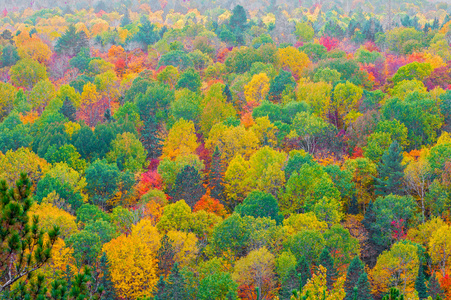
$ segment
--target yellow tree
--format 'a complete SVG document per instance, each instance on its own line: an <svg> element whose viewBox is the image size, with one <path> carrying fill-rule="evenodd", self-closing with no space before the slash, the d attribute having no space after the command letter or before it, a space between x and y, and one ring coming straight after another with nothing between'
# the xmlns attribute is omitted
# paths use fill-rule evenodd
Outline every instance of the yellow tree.
<svg viewBox="0 0 451 300"><path fill-rule="evenodd" d="M333 95L333 100L331 104L331 108L336 112L340 120L336 119L336 124L337 128L342 128L342 122L348 114L357 110L358 108L358 102L361 98L363 94L363 89L349 82L337 84L334 90Z"/></svg>
<svg viewBox="0 0 451 300"><path fill-rule="evenodd" d="M165 141L164 142L162 152L162 158L168 158L172 160L176 158L177 156L181 156L195 153L195 151L198 147L197 138L195 132L194 123L191 121L187 121L183 119L179 119L171 128Z"/></svg>
<svg viewBox="0 0 451 300"><path fill-rule="evenodd" d="M136 299L139 297L148 297L153 295L157 281L156 271L157 267L157 261L152 250L141 238L139 234L127 236L123 234L117 238L112 240L104 245L102 251L106 253L110 266L111 279L113 283L118 296L125 299Z"/></svg>
<svg viewBox="0 0 451 300"><path fill-rule="evenodd" d="M282 68L290 69L292 73L296 80L302 77L302 73L305 68L310 64L310 60L306 54L291 46L284 48L278 48L278 59L281 64Z"/></svg>
<svg viewBox="0 0 451 300"><path fill-rule="evenodd" d="M17 49L20 57L23 59L25 58L35 60L41 63L45 63L51 58L52 52L47 44L46 44L34 34L31 38L27 39L20 44Z"/></svg>
<svg viewBox="0 0 451 300"><path fill-rule="evenodd" d="M16 88L10 84L6 83L0 82L0 121L1 121L10 113L13 108L14 104L14 100L16 95Z"/></svg>
<svg viewBox="0 0 451 300"><path fill-rule="evenodd" d="M258 291L258 299L266 299L273 298L270 296L276 287L275 273L275 256L264 247L250 252L247 256L240 259L236 262L232 278L241 285L244 285L250 288L259 288ZM253 293L253 289L249 291Z"/></svg>
<svg viewBox="0 0 451 300"><path fill-rule="evenodd" d="M197 238L194 233L188 232L190 233L179 231L172 231L166 232L168 237L174 254L174 261L178 263L181 268L187 265L191 262L196 258L198 253L198 249L196 245L197 242Z"/></svg>
<svg viewBox="0 0 451 300"><path fill-rule="evenodd" d="M373 292L376 294L380 294L387 291L391 287L396 287L404 294L409 293L415 290L415 282L418 272L419 264L418 249L417 245L407 241L400 241L393 245L391 249L383 252L378 258L376 265L371 271L370 275L373 287Z"/></svg>
<svg viewBox="0 0 451 300"><path fill-rule="evenodd" d="M161 245L161 238L160 234L157 229L153 224L153 222L149 219L143 219L136 224L132 226L132 235L135 236L145 243L155 256Z"/></svg>
<svg viewBox="0 0 451 300"><path fill-rule="evenodd" d="M332 86L331 84L323 82L312 82L306 79L301 78L297 88L296 97L298 101L304 101L308 103L312 109L313 112L319 116L326 117L329 110L331 100Z"/></svg>
<svg viewBox="0 0 451 300"><path fill-rule="evenodd" d="M118 79L115 72L111 70L110 70L96 76L94 80L94 84L96 85L97 90L100 94L102 97L106 97L108 101L108 107L111 108L111 102L112 100L116 100L119 95L118 83Z"/></svg>
<svg viewBox="0 0 451 300"><path fill-rule="evenodd" d="M422 213L422 222L425 223L425 212L426 208L425 201L425 196L429 186L433 172L429 162L427 158L429 151L423 150L417 160L413 159L407 159L408 164L404 171L404 176L405 182L408 188L415 196L419 198L420 205Z"/></svg>
<svg viewBox="0 0 451 300"><path fill-rule="evenodd" d="M266 73L261 73L253 76L251 80L244 88L244 93L247 103L254 107L258 106L266 97L269 91L270 81Z"/></svg>
<svg viewBox="0 0 451 300"><path fill-rule="evenodd" d="M263 117L257 118L254 121L254 123L250 129L257 137L262 145L268 145L274 148L276 147L278 142L276 134L277 134L278 130L278 128L273 124L272 124L267 116Z"/></svg>
<svg viewBox="0 0 451 300"><path fill-rule="evenodd" d="M332 290L327 290L327 269L321 265L320 265L316 271L313 275L311 279L309 279L303 288L301 294L297 296L293 296L291 299L295 300L299 300L303 299L308 300L342 300L346 295L344 288L345 276L341 276L335 281L334 286Z"/></svg>
<svg viewBox="0 0 451 300"><path fill-rule="evenodd" d="M432 232L432 236L430 237L429 244L429 254L431 258L433 263L439 266L443 276L445 276L447 268L450 266L451 250L451 229L449 225L444 225Z"/></svg>
<svg viewBox="0 0 451 300"><path fill-rule="evenodd" d="M224 176L225 188L225 194L228 200L228 206L232 211L236 204L241 203L250 191L250 184L248 174L251 165L239 154L233 158L228 167L226 171Z"/></svg>
<svg viewBox="0 0 451 300"><path fill-rule="evenodd" d="M29 212L31 221L33 215L39 216L39 221L40 229L47 231L51 230L54 226L58 226L60 229L60 236L63 240L67 238L78 231L76 222L76 218L67 212L49 203L44 203L40 204L34 204Z"/></svg>

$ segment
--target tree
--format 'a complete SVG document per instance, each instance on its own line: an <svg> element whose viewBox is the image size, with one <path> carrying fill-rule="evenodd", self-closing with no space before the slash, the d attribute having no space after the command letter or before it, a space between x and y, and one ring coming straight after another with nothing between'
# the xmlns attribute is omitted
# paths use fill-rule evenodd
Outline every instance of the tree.
<svg viewBox="0 0 451 300"><path fill-rule="evenodd" d="M166 298L161 299L161 300L165 299L169 299L180 300L185 299L185 280L184 276L180 273L178 263L175 263L168 278L166 282L165 289Z"/></svg>
<svg viewBox="0 0 451 300"><path fill-rule="evenodd" d="M428 244L429 248L428 252L431 258L433 263L438 265L443 277L446 275L446 271L450 261L451 255L451 230L448 225L444 225L434 231L431 236Z"/></svg>
<svg viewBox="0 0 451 300"><path fill-rule="evenodd" d="M19 61L10 69L9 73L11 77L11 82L17 86L24 87L29 90L38 82L47 78L47 74L46 67L38 62L27 58L24 58Z"/></svg>
<svg viewBox="0 0 451 300"><path fill-rule="evenodd" d="M362 262L358 256L355 256L353 260L351 262L348 268L345 282L344 284L344 288L346 293L345 300L353 300L354 298L354 288L360 277L364 271L364 266Z"/></svg>
<svg viewBox="0 0 451 300"><path fill-rule="evenodd" d="M209 185L211 189L210 192L210 196L221 201L224 201L224 166L218 147L216 147L213 153L211 162L210 171L208 175Z"/></svg>
<svg viewBox="0 0 451 300"><path fill-rule="evenodd" d="M156 274L157 264L155 254L142 240L139 236L132 234L128 236L122 235L106 244L104 244L102 250L106 255L110 264L111 281L113 282L118 297L131 298L135 299L139 297L151 296L158 281Z"/></svg>
<svg viewBox="0 0 451 300"><path fill-rule="evenodd" d="M160 157L162 153L162 144L163 140L160 136L158 130L159 132L159 127L156 121L154 116L150 115L145 122L143 128L141 132L141 142L147 152L147 159L154 159Z"/></svg>
<svg viewBox="0 0 451 300"><path fill-rule="evenodd" d="M333 287L333 285L337 278L337 271L334 266L334 261L330 254L329 250L325 247L321 253L319 259L319 264L326 268L327 269L326 276L327 287L330 291Z"/></svg>
<svg viewBox="0 0 451 300"><path fill-rule="evenodd" d="M281 101L283 91L286 89L287 85L294 87L296 84L293 77L290 72L285 71L281 70L277 76L273 79L270 82L270 86L268 94L268 100L275 103L280 103Z"/></svg>
<svg viewBox="0 0 451 300"><path fill-rule="evenodd" d="M172 160L178 156L190 154L194 153L198 147L197 138L195 134L195 130L193 122L180 119L174 124L169 132L167 137L164 142L162 158L167 157Z"/></svg>
<svg viewBox="0 0 451 300"><path fill-rule="evenodd" d="M430 278L428 285L428 295L432 297L432 299L437 299L437 297L443 297L443 291L440 285L436 275L436 272L433 272L432 276Z"/></svg>
<svg viewBox="0 0 451 300"><path fill-rule="evenodd" d="M178 173L172 190L171 194L173 201L185 200L192 209L205 193L205 188L204 188L201 176L197 170L193 166L187 165Z"/></svg>
<svg viewBox="0 0 451 300"><path fill-rule="evenodd" d="M259 105L266 97L270 87L269 85L270 81L266 73L261 73L253 76L251 80L244 88L244 92L246 100L250 105L255 106Z"/></svg>
<svg viewBox="0 0 451 300"><path fill-rule="evenodd" d="M66 97L61 108L60 108L59 112L65 116L69 121L74 122L75 122L76 118L76 109L72 103L67 96Z"/></svg>
<svg viewBox="0 0 451 300"><path fill-rule="evenodd" d="M302 77L302 72L310 63L308 56L304 53L295 48L290 46L285 48L279 48L277 54L282 67L282 68L286 68L292 72L293 77L297 80Z"/></svg>
<svg viewBox="0 0 451 300"><path fill-rule="evenodd" d="M264 192L258 191L253 191L244 199L243 203L234 208L236 212L243 216L252 216L256 218L263 217L267 217L277 221L279 223L281 223L281 215L279 215L279 209L276 200L273 195Z"/></svg>
<svg viewBox="0 0 451 300"><path fill-rule="evenodd" d="M89 46L88 41L86 35L83 30L76 32L75 26L71 24L65 32L57 41L55 46L55 50L58 54L62 55L74 56L78 55L81 49Z"/></svg>
<svg viewBox="0 0 451 300"><path fill-rule="evenodd" d="M274 255L264 247L252 251L246 256L237 261L235 265L235 270L233 274L233 279L239 283L239 284L248 286L251 290L246 292L253 292L253 288L258 288L257 293L258 299L264 299L275 287L274 273L275 263Z"/></svg>
<svg viewBox="0 0 451 300"><path fill-rule="evenodd" d="M395 194L402 195L403 193L402 183L403 173L405 166L402 165L402 161L403 157L401 148L399 146L398 142L394 141L390 146L388 150L383 154L381 161L378 165L378 172L379 176L375 180L376 195L381 195L385 196L391 194Z"/></svg>
<svg viewBox="0 0 451 300"><path fill-rule="evenodd" d="M1 210L0 221L2 225L1 232L0 270L1 274L0 289L0 293L10 290L11 286L20 279L25 277L30 278L32 274L43 266L50 259L52 247L56 241L59 234L59 228L55 226L53 229L46 233L39 228L39 219L33 216L30 227L30 222L28 213L32 205L31 192L31 182L25 173L21 173L20 178L16 183L15 187L8 188L6 181L2 180L0 183Z"/></svg>
<svg viewBox="0 0 451 300"><path fill-rule="evenodd" d="M341 300L345 297L345 293L343 287L344 277L340 277L333 288L334 289L328 290L326 282L327 282L326 276L327 271L326 268L320 265L316 272L304 287L301 294L293 299L299 300L304 299L321 299L330 300L334 299Z"/></svg>
<svg viewBox="0 0 451 300"><path fill-rule="evenodd" d="M177 82L176 88L179 89L186 88L192 91L193 92L198 92L201 86L201 80L200 76L194 69L190 68L189 67L186 71L181 74Z"/></svg>
<svg viewBox="0 0 451 300"><path fill-rule="evenodd" d="M143 146L133 133L125 132L121 135L117 135L115 139L111 142L111 150L107 153L106 157L108 161L112 163L116 163L121 171L125 170L130 172L135 173L139 171L144 167L146 158L146 152Z"/></svg>
<svg viewBox="0 0 451 300"><path fill-rule="evenodd" d="M311 25L307 22L298 22L300 23L296 23L296 28L294 33L297 37L297 38L303 42L307 42L311 41L314 35L314 30Z"/></svg>
<svg viewBox="0 0 451 300"><path fill-rule="evenodd" d="M420 262L418 270L418 273L417 277L415 281L415 289L418 293L419 299L424 299L428 297L427 288L425 284L425 279L423 269L423 265L421 261Z"/></svg>
<svg viewBox="0 0 451 300"><path fill-rule="evenodd" d="M156 28L155 24L153 24L146 18L144 18L138 28L138 31L134 37L135 40L145 45L146 47L155 43L160 39L160 37L156 29Z"/></svg>
<svg viewBox="0 0 451 300"><path fill-rule="evenodd" d="M354 294L355 298L351 298L349 299L368 300L373 300L373 296L371 294L371 286L368 280L368 277L365 271L363 270L360 275L354 288L355 293Z"/></svg>
<svg viewBox="0 0 451 300"><path fill-rule="evenodd" d="M20 58L16 48L13 45L9 44L5 46L2 51L2 55L0 60L3 67L6 67L13 66Z"/></svg>

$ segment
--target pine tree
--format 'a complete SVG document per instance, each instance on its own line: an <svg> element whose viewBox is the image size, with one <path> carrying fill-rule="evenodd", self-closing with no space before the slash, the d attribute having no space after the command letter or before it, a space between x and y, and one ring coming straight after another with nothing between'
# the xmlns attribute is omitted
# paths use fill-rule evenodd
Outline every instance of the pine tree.
<svg viewBox="0 0 451 300"><path fill-rule="evenodd" d="M175 202L183 199L192 209L205 193L205 189L202 181L201 176L197 170L193 166L187 165L178 173L171 193L172 198L173 202Z"/></svg>
<svg viewBox="0 0 451 300"><path fill-rule="evenodd" d="M226 101L233 104L233 97L228 84L227 83L224 87L223 91L223 95L226 97Z"/></svg>
<svg viewBox="0 0 451 300"><path fill-rule="evenodd" d="M403 184L404 169L405 167L401 164L403 158L402 151L397 141L393 141L388 150L383 154L381 161L378 166L378 172L379 176L375 178L376 183L375 186L376 191L376 195L380 195L385 196L391 194L395 194L402 195L403 193L402 182Z"/></svg>
<svg viewBox="0 0 451 300"><path fill-rule="evenodd" d="M168 299L178 300L185 299L185 285L186 285L184 276L180 272L178 265L178 263L175 263L171 271L171 273L168 277L166 284L167 295Z"/></svg>
<svg viewBox="0 0 451 300"><path fill-rule="evenodd" d="M141 133L141 141L148 154L147 157L149 159L153 159L157 158L161 156L162 150L162 139L158 135L158 131L159 127L153 115L149 115L145 122L144 127Z"/></svg>
<svg viewBox="0 0 451 300"><path fill-rule="evenodd" d="M301 257L296 266L296 270L299 278L299 291L300 289L300 292L310 278L311 280L312 275L310 269L310 267L305 257L306 256L301 256Z"/></svg>
<svg viewBox="0 0 451 300"><path fill-rule="evenodd" d="M116 299L116 295L115 291L114 286L111 280L111 275L109 269L109 264L108 259L104 251L100 259L100 263L99 268L102 275L100 282L100 286L102 287L101 300L114 299Z"/></svg>
<svg viewBox="0 0 451 300"><path fill-rule="evenodd" d="M376 221L376 216L373 207L373 203L370 199L370 201L367 208L365 213L364 218L362 221L362 223L367 230L371 233L372 229L372 223L373 225Z"/></svg>
<svg viewBox="0 0 451 300"><path fill-rule="evenodd" d="M157 252L157 256L159 272L160 275L164 276L168 274L172 268L174 264L174 254L175 256L174 250L171 244L167 235L164 235L161 240L161 244L159 249Z"/></svg>
<svg viewBox="0 0 451 300"><path fill-rule="evenodd" d="M279 294L279 298L283 300L288 300L291 298L292 292L293 290L297 290L299 288L300 284L300 279L297 272L296 268L293 268L287 275L283 280L281 283L281 286Z"/></svg>
<svg viewBox="0 0 451 300"><path fill-rule="evenodd" d="M345 300L352 300L353 296L354 288L361 275L364 271L364 267L362 262L359 257L360 256L355 256L354 258L349 265L346 278L344 285L344 289L346 293Z"/></svg>
<svg viewBox="0 0 451 300"><path fill-rule="evenodd" d="M435 298L439 297L443 298L444 293L436 276L436 273L434 272L431 277L428 284L428 293L432 298L433 299L437 299Z"/></svg>
<svg viewBox="0 0 451 300"><path fill-rule="evenodd" d="M64 34L58 39L56 44L55 46L55 50L58 54L62 54L72 56L77 55L81 48L80 37L79 33L76 32L76 30L75 26L71 24Z"/></svg>
<svg viewBox="0 0 451 300"><path fill-rule="evenodd" d="M420 262L419 268L418 270L418 274L415 283L415 288L418 293L419 299L424 299L428 297L427 288L425 284L425 277L423 271L423 265L421 261Z"/></svg>
<svg viewBox="0 0 451 300"><path fill-rule="evenodd" d="M327 284L327 288L332 291L333 285L337 277L337 271L334 266L334 261L330 254L329 250L325 247L320 255L319 262L319 264L326 268L327 270L326 276Z"/></svg>
<svg viewBox="0 0 451 300"><path fill-rule="evenodd" d="M127 8L125 8L125 11L123 16L121 20L121 27L123 27L131 23L129 12Z"/></svg>
<svg viewBox="0 0 451 300"><path fill-rule="evenodd" d="M167 295L166 288L166 282L164 278L165 277L161 275L157 284L156 288L156 292L154 298L154 300L164 300L169 299Z"/></svg>
<svg viewBox="0 0 451 300"><path fill-rule="evenodd" d="M64 115L69 121L74 122L76 121L76 109L68 98L69 97L66 97L61 108L60 109L60 113Z"/></svg>
<svg viewBox="0 0 451 300"><path fill-rule="evenodd" d="M404 297L397 288L391 288L388 294L381 299L383 300L404 300Z"/></svg>
<svg viewBox="0 0 451 300"><path fill-rule="evenodd" d="M348 213L353 215L357 215L359 213L359 209L357 199L355 195L353 195L350 202L348 210Z"/></svg>
<svg viewBox="0 0 451 300"><path fill-rule="evenodd" d="M214 153L213 152L209 176L209 184L211 188L210 195L214 198L220 200L224 204L224 184L223 180L224 168L220 153L218 147L216 147Z"/></svg>
<svg viewBox="0 0 451 300"><path fill-rule="evenodd" d="M373 298L371 294L371 288L370 284L368 280L368 276L364 270L359 277L355 286L357 291L356 295L356 299L361 300L373 300Z"/></svg>

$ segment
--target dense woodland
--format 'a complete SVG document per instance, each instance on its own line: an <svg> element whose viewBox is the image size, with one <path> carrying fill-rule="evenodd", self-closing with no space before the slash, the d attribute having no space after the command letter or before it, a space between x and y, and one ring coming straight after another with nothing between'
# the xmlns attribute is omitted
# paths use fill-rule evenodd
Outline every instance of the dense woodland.
<svg viewBox="0 0 451 300"><path fill-rule="evenodd" d="M451 5L420 1L316 1L245 1L192 1L129 1L61 3L6 1L0 20L0 299L94 299L155 300L273 299L288 300L451 299L451 16Z"/></svg>

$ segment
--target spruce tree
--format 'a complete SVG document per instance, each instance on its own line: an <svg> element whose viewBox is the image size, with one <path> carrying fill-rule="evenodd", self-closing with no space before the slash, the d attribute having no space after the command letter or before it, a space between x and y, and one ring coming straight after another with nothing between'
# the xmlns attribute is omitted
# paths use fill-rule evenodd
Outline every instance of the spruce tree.
<svg viewBox="0 0 451 300"><path fill-rule="evenodd" d="M373 300L373 298L371 294L371 288L370 284L368 280L368 276L364 270L359 277L355 286L357 291L356 295L356 299L361 300Z"/></svg>
<svg viewBox="0 0 451 300"><path fill-rule="evenodd" d="M348 213L353 215L357 215L359 213L359 209L357 199L355 195L353 195L350 202L348 210Z"/></svg>
<svg viewBox="0 0 451 300"><path fill-rule="evenodd" d="M419 299L425 299L428 297L427 288L425 284L425 277L423 271L423 265L421 261L420 263L418 273L415 283L415 288L418 293Z"/></svg>
<svg viewBox="0 0 451 300"><path fill-rule="evenodd" d="M226 101L233 104L233 97L228 84L227 83L224 87L223 91L223 95L226 97Z"/></svg>
<svg viewBox="0 0 451 300"><path fill-rule="evenodd" d="M164 235L161 240L161 244L159 250L157 251L157 255L159 274L163 276L167 275L170 271L172 268L174 264L174 257L175 255L174 250L171 244L167 235Z"/></svg>
<svg viewBox="0 0 451 300"><path fill-rule="evenodd" d="M330 254L329 250L325 247L320 255L319 261L320 265L321 265L327 269L326 277L327 285L328 290L332 290L333 286L333 284L335 281L337 277L337 271L334 266L334 261Z"/></svg>
<svg viewBox="0 0 451 300"><path fill-rule="evenodd" d="M352 300L353 298L354 288L361 275L364 271L364 267L362 262L359 257L360 256L355 256L354 258L349 265L346 278L344 285L344 288L346 295L344 299L347 300Z"/></svg>
<svg viewBox="0 0 451 300"><path fill-rule="evenodd" d="M297 290L300 286L300 278L298 275L296 268L295 268L291 270L283 280L282 280L279 294L279 298L282 300L290 300L292 293L293 290Z"/></svg>
<svg viewBox="0 0 451 300"><path fill-rule="evenodd" d="M109 268L110 266L105 251L100 258L100 263L99 268L102 275L100 282L101 288L102 286L101 300L116 299L116 295L115 291L114 286L111 280L111 276Z"/></svg>
<svg viewBox="0 0 451 300"><path fill-rule="evenodd" d="M386 196L391 194L403 195L403 190L402 186L403 182L404 170L405 167L401 164L403 157L402 150L397 141L393 141L388 150L384 153L382 157L381 162L379 162L377 170L379 175L375 179L375 183L376 195Z"/></svg>
<svg viewBox="0 0 451 300"><path fill-rule="evenodd" d="M62 54L72 56L77 55L81 48L82 44L80 40L80 35L76 31L76 30L75 26L71 24L66 31L57 41L57 42L55 46L55 50L58 54Z"/></svg>
<svg viewBox="0 0 451 300"><path fill-rule="evenodd" d="M71 101L66 97L61 108L60 109L60 113L64 115L69 121L74 122L76 121L76 109L73 105Z"/></svg>
<svg viewBox="0 0 451 300"><path fill-rule="evenodd" d="M404 300L404 297L397 288L391 288L388 294L383 297L382 300Z"/></svg>
<svg viewBox="0 0 451 300"><path fill-rule="evenodd" d="M172 190L171 195L173 202L175 202L183 199L192 209L195 205L205 193L205 189L202 181L201 176L197 170L193 166L187 165L178 173Z"/></svg>
<svg viewBox="0 0 451 300"><path fill-rule="evenodd" d="M166 282L166 287L167 295L168 299L177 300L185 299L185 285L186 285L184 276L180 272L178 265L178 263L175 263L168 278Z"/></svg>
<svg viewBox="0 0 451 300"><path fill-rule="evenodd" d="M161 275L157 284L156 288L156 292L154 298L154 300L164 300L168 299L167 293L166 290L166 282L164 278L165 277Z"/></svg>
<svg viewBox="0 0 451 300"><path fill-rule="evenodd" d="M148 154L147 157L149 159L153 159L157 158L161 156L162 146L162 139L158 135L158 131L159 127L153 115L149 115L145 122L144 127L141 133L141 141Z"/></svg>
<svg viewBox="0 0 451 300"><path fill-rule="evenodd" d="M224 183L223 179L224 167L218 147L216 147L214 152L212 158L209 176L209 184L211 188L210 195L214 198L220 200L223 204L224 200Z"/></svg>
<svg viewBox="0 0 451 300"><path fill-rule="evenodd" d="M125 8L125 11L123 16L121 20L121 27L123 27L131 23L129 12L127 8Z"/></svg>
<svg viewBox="0 0 451 300"><path fill-rule="evenodd" d="M362 221L362 223L367 230L371 233L372 225L373 224L376 222L376 217L373 206L373 203L370 199L370 201L367 208L365 213L364 218Z"/></svg>
<svg viewBox="0 0 451 300"><path fill-rule="evenodd" d="M301 291L309 279L311 279L312 275L311 274L310 267L305 256L301 256L301 257L296 266L296 269L299 280L299 290Z"/></svg>
<svg viewBox="0 0 451 300"><path fill-rule="evenodd" d="M434 272L431 277L428 284L428 294L433 298L431 299L435 299L438 297L443 298L443 291L440 285L436 276L436 273Z"/></svg>

